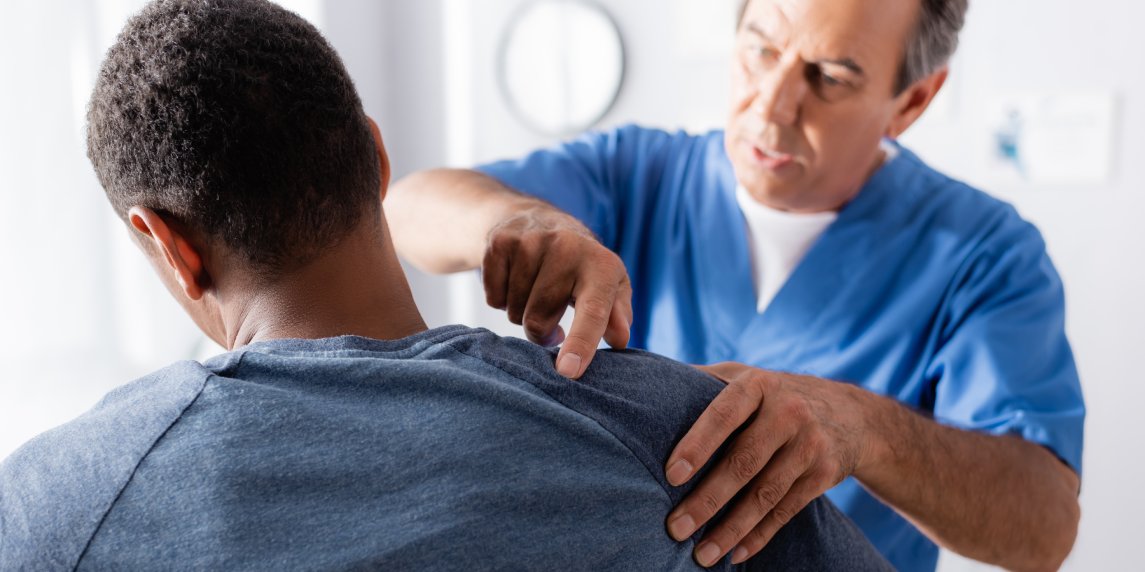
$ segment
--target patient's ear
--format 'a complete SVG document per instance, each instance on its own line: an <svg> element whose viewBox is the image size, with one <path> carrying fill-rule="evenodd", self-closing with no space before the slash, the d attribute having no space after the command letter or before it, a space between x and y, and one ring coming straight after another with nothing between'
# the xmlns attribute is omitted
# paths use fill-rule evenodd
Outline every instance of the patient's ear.
<svg viewBox="0 0 1145 572"><path fill-rule="evenodd" d="M367 116L367 120L369 124L377 150L380 166L380 199L384 199L389 185L391 174L390 164L388 158L380 129L373 119Z"/></svg>
<svg viewBox="0 0 1145 572"><path fill-rule="evenodd" d="M198 247L160 215L148 208L136 206L131 208L128 213L129 224L144 244L149 246L150 253L157 271L166 274L163 277L170 287L174 287L166 278L172 278L186 297L195 301L202 299L205 289L210 283L210 278L204 266L202 253Z"/></svg>

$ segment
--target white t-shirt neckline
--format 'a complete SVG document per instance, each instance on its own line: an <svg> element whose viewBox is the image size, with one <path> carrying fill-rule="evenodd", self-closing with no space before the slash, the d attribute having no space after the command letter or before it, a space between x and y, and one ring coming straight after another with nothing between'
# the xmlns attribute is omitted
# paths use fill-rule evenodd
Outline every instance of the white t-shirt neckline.
<svg viewBox="0 0 1145 572"><path fill-rule="evenodd" d="M780 211L757 202L743 186L737 186L736 197L747 224L748 239L753 265L753 277L757 298L757 312L763 313L815 242L838 217L838 213L833 211L807 214Z"/></svg>
<svg viewBox="0 0 1145 572"><path fill-rule="evenodd" d="M818 239L838 218L838 212L832 211L816 213L794 213L776 210L756 201L740 184L736 190L736 197L746 222L753 269L753 280L757 296L757 312L762 314L767 308ZM883 140L880 147L884 154L884 165L894 160L900 151L891 141Z"/></svg>

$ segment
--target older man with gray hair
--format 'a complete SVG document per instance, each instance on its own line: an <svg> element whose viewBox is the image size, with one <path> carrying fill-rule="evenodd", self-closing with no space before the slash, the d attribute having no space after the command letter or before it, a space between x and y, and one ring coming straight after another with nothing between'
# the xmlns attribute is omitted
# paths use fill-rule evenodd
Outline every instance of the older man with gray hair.
<svg viewBox="0 0 1145 572"><path fill-rule="evenodd" d="M614 347L632 345L696 364L733 362L708 368L728 384L669 456L665 469L672 484L689 483L723 443L728 445L695 489L667 517L667 529L680 540L712 522L694 555L704 565L730 553L737 563L758 552L808 501L825 493L856 521L886 557L900 570L933 570L940 547L1015 570L1059 567L1075 542L1085 406L1064 325L1063 288L1038 231L1010 206L933 170L896 141L924 112L944 84L967 9L967 0L748 0L742 6L735 45L731 104L726 129L698 136L628 126L469 171L441 170L416 174L397 184L387 201L399 252L422 268L443 273L481 267L488 303L505 311L536 342L561 346L554 365L561 374L577 380L587 371L602 338ZM557 323L571 304L577 311L567 335Z"/></svg>

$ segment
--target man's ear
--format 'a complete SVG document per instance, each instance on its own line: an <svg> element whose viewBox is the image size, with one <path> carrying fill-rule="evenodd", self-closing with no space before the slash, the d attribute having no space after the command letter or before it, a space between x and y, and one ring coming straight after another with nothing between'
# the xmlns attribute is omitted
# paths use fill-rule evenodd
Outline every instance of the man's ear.
<svg viewBox="0 0 1145 572"><path fill-rule="evenodd" d="M128 211L128 221L133 230L139 234L138 238L146 244L150 244L153 251L152 257L161 257L154 260L157 270L161 272L166 272L175 280L185 296L191 300L197 301L203 298L205 289L210 283L210 278L205 268L201 251L181 233L170 225L162 216L145 207L135 206Z"/></svg>
<svg viewBox="0 0 1145 572"><path fill-rule="evenodd" d="M930 75L917 81L897 97L896 110L887 131L886 136L893 139L898 137L910 127L922 114L928 107L943 86L948 76L949 70L946 66Z"/></svg>
<svg viewBox="0 0 1145 572"><path fill-rule="evenodd" d="M380 129L374 120L367 116L367 120L371 130L378 153L380 168L380 181L379 198L384 199L390 182L391 172L389 160L385 148L382 136Z"/></svg>

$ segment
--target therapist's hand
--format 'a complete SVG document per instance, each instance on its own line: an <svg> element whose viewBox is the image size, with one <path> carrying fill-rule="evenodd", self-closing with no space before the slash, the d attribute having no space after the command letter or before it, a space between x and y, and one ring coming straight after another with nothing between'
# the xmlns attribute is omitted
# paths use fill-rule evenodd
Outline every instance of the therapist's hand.
<svg viewBox="0 0 1145 572"><path fill-rule="evenodd" d="M559 374L574 379L581 377L593 358L602 338L613 348L627 347L632 316L630 283L624 264L617 255L602 245L580 221L546 204L533 207L524 209L493 227L488 235L482 270L487 303L494 308L506 310L510 321L523 326L527 337L533 342L548 346L562 345L555 361ZM558 323L570 305L576 308L570 331L565 333Z"/></svg>
<svg viewBox="0 0 1145 572"><path fill-rule="evenodd" d="M865 393L856 387L816 378L770 372L738 364L728 363L698 368L728 383L677 445L666 464L666 476L673 487L686 483L735 432L742 429L703 479L667 518L669 534L679 542L689 537L735 497L736 501L698 544L694 556L701 565L710 566L730 552L736 564L758 553L786 523L809 503L856 471L867 453L863 407Z"/></svg>

